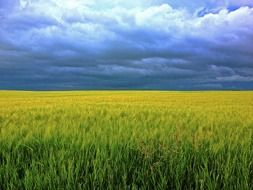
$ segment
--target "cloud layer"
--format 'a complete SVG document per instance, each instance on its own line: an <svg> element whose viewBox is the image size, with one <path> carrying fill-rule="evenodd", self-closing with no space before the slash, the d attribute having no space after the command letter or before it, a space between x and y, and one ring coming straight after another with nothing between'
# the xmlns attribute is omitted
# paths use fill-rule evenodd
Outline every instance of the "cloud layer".
<svg viewBox="0 0 253 190"><path fill-rule="evenodd" d="M252 1L208 1L197 4L184 3L180 4L176 1L154 0L142 0L135 3L129 3L129 1L117 0L112 1L104 0L83 1L79 0L29 0L18 1L12 0L7 3L0 1L0 89L7 89L188 89L253 89L253 14Z"/></svg>

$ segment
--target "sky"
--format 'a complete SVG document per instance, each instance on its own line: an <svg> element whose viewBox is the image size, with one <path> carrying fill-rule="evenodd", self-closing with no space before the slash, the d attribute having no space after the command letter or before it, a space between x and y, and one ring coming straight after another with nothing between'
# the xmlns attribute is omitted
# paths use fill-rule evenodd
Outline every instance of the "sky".
<svg viewBox="0 0 253 190"><path fill-rule="evenodd" d="M69 90L92 89L143 89L166 90L246 90L253 89L253 0L137 0L133 1L119 0L0 0L0 89L35 90Z"/></svg>

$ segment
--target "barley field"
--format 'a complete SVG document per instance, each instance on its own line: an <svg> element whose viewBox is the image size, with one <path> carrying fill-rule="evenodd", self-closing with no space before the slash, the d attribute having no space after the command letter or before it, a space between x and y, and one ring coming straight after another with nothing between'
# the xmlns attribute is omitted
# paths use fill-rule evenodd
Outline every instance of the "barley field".
<svg viewBox="0 0 253 190"><path fill-rule="evenodd" d="M128 91L32 92L0 91L0 190L17 189L140 189L223 189L248 190L253 189L253 92L180 92L158 91Z"/></svg>

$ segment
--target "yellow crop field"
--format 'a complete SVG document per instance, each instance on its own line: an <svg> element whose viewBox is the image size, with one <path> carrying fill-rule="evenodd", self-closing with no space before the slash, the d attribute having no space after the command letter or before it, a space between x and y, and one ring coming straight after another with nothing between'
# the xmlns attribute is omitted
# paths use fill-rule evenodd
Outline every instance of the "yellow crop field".
<svg viewBox="0 0 253 190"><path fill-rule="evenodd" d="M253 91L234 92L230 91L218 92L213 91L207 92L132 91L96 91L32 92L0 91L0 189L126 189L232 189L245 190L253 189Z"/></svg>

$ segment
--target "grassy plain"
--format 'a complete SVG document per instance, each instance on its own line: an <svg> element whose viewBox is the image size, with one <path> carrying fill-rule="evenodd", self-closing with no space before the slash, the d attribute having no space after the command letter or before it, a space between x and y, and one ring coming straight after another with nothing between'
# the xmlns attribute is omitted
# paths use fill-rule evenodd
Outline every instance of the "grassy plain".
<svg viewBox="0 0 253 190"><path fill-rule="evenodd" d="M112 91L58 92L28 92L0 91L0 189L125 189L227 189L246 190L253 189L253 92L198 92Z"/></svg>

